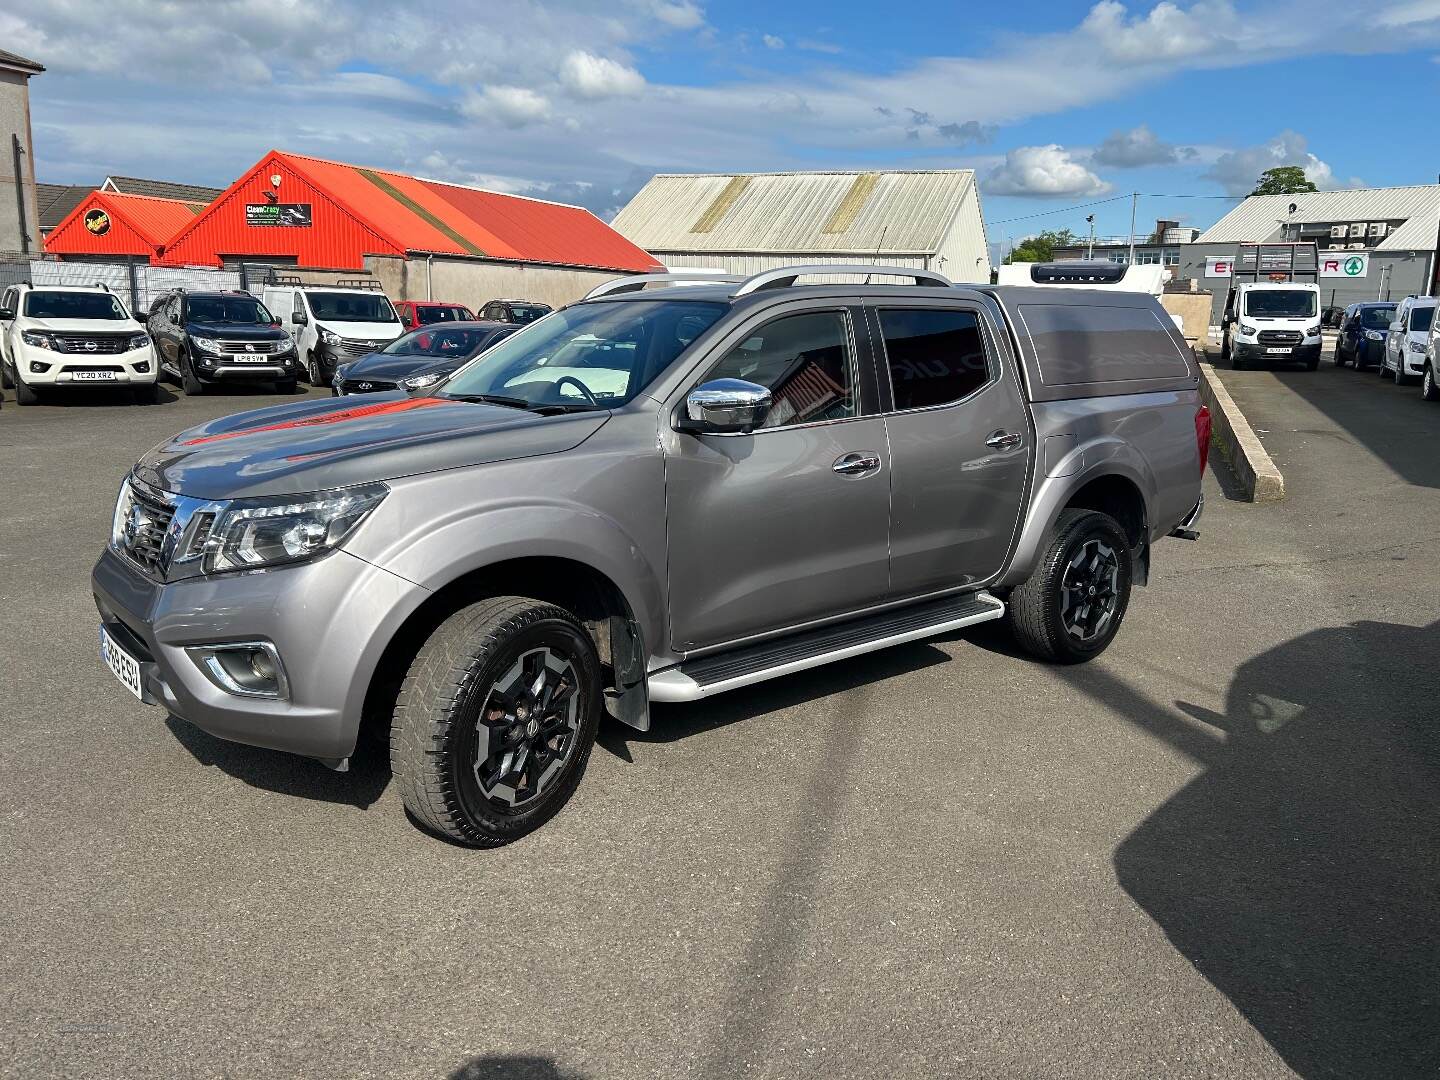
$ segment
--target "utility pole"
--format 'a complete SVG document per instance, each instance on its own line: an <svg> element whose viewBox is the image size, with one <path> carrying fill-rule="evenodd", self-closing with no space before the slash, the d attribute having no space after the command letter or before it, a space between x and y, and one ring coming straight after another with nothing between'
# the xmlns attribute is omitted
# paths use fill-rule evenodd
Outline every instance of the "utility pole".
<svg viewBox="0 0 1440 1080"><path fill-rule="evenodd" d="M1139 193L1132 193L1132 211L1130 225L1128 264L1134 266L1135 256L1135 227Z"/></svg>
<svg viewBox="0 0 1440 1080"><path fill-rule="evenodd" d="M1089 225L1089 239L1087 251L1087 261L1093 260L1094 234L1094 224L1095 218L1092 213L1091 215L1087 215L1086 220Z"/></svg>

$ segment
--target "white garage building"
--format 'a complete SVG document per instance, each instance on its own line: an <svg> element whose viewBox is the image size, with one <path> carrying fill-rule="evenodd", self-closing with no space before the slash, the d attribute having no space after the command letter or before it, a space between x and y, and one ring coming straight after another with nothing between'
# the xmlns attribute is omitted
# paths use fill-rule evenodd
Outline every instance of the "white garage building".
<svg viewBox="0 0 1440 1080"><path fill-rule="evenodd" d="M657 174L612 221L612 228L671 268L692 267L745 275L791 264L857 262L934 270L958 282L989 282L991 267L973 170L874 171L717 174Z"/></svg>

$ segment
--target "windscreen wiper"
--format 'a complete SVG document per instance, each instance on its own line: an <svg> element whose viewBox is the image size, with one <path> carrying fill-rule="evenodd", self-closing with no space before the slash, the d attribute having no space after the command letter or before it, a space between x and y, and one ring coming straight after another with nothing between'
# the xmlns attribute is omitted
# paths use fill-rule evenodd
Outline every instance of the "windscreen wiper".
<svg viewBox="0 0 1440 1080"><path fill-rule="evenodd" d="M445 394L446 399L467 402L491 404L528 410L532 407L532 403L523 399L491 394Z"/></svg>

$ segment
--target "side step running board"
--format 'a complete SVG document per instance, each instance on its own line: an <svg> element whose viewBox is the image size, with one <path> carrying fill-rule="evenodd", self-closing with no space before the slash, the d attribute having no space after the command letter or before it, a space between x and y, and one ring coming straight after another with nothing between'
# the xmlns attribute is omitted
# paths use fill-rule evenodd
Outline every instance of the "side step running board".
<svg viewBox="0 0 1440 1080"><path fill-rule="evenodd" d="M689 702L785 675L1002 617L1005 604L984 591L944 598L820 628L697 659L651 674L648 678L649 699L653 702Z"/></svg>

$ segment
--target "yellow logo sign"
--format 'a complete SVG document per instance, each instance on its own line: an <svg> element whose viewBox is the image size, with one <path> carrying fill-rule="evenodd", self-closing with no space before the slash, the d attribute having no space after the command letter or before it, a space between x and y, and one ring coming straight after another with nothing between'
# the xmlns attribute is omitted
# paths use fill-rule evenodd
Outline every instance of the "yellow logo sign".
<svg viewBox="0 0 1440 1080"><path fill-rule="evenodd" d="M107 212L99 208L95 208L88 211L84 216L83 222L87 230L91 233L98 236L104 235L110 230L111 222Z"/></svg>

